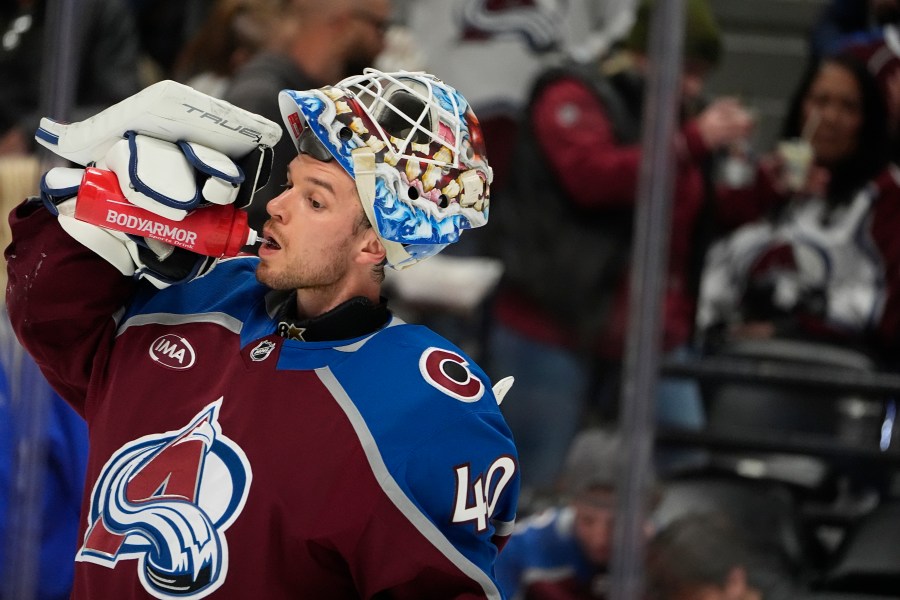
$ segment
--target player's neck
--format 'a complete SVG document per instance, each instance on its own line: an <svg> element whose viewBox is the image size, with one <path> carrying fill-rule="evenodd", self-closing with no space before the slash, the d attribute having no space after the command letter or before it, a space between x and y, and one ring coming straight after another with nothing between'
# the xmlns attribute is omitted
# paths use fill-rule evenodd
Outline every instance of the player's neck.
<svg viewBox="0 0 900 600"><path fill-rule="evenodd" d="M301 318L316 318L330 311L351 299L359 297L365 298L374 303L378 303L380 296L380 287L373 282L372 285L348 285L344 283L339 289L331 286L326 287L304 288L297 290L296 299L297 316Z"/></svg>
<svg viewBox="0 0 900 600"><path fill-rule="evenodd" d="M354 297L340 304L334 308L313 318L302 317L294 313L295 302L291 298L277 314L278 326L278 333L284 337L304 341L326 341L347 339L359 337L372 333L385 325L390 317L385 298L379 298L375 301L362 297Z"/></svg>

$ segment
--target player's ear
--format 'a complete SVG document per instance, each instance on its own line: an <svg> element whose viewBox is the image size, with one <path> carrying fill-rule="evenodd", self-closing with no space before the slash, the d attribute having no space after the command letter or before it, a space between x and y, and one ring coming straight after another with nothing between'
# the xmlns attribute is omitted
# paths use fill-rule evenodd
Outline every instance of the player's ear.
<svg viewBox="0 0 900 600"><path fill-rule="evenodd" d="M370 227L365 229L360 237L359 250L357 257L358 262L371 265L383 263L386 257L386 251L381 241L378 237L373 228Z"/></svg>

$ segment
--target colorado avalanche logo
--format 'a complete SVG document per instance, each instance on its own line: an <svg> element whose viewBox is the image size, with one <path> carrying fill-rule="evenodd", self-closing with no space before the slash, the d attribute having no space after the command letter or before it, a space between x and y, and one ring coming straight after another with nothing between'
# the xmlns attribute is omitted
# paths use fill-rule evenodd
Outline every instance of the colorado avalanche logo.
<svg viewBox="0 0 900 600"><path fill-rule="evenodd" d="M88 529L76 559L112 568L121 560L137 559L138 574L143 587L157 599L202 598L219 588L225 580L228 564L228 548L224 533L243 510L252 478L250 465L242 450L222 433L218 418L222 402L221 398L206 407L181 430L146 436L125 445L112 456L104 467L92 491Z"/></svg>
<svg viewBox="0 0 900 600"><path fill-rule="evenodd" d="M460 401L468 403L477 402L483 396L485 389L484 384L468 369L469 363L462 356L449 350L431 347L422 354L419 360L419 366L422 376L429 384L446 394Z"/></svg>
<svg viewBox="0 0 900 600"><path fill-rule="evenodd" d="M569 0L467 0L462 9L463 33L462 37L466 40L478 40L489 39L506 35L517 35L522 37L534 52L545 52L558 46L561 36L561 22Z"/></svg>

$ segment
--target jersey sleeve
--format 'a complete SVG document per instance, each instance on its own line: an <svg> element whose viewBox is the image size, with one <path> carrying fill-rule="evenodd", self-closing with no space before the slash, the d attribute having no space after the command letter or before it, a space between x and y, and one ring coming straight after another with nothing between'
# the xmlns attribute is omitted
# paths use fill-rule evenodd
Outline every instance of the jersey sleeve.
<svg viewBox="0 0 900 600"><path fill-rule="evenodd" d="M114 316L133 294L137 284L63 231L53 216L39 202L29 201L17 207L10 216L12 240L5 253L8 274L7 303L11 324L19 340L33 357L54 389L83 416L88 389L96 367L105 364L114 339L116 326Z"/></svg>
<svg viewBox="0 0 900 600"><path fill-rule="evenodd" d="M518 457L511 432L503 418L486 374L464 352L419 326L393 326L371 339L361 350L335 368L348 400L352 398L351 417L387 504L369 510L370 517L358 545L368 548L383 547L385 538L394 544L390 553L364 556L359 561L361 595L395 598L504 598L495 575L494 562L514 527L520 484Z"/></svg>
<svg viewBox="0 0 900 600"><path fill-rule="evenodd" d="M402 510L438 552L419 554L418 560L434 560L434 565L420 564L411 579L402 583L391 597L418 597L414 590L432 590L446 598L505 598L495 574L494 564L514 525L519 487L518 461L513 443L499 414L495 413L470 413L458 421L447 423L442 430L430 432L425 442L412 449L404 468L396 473L397 482L411 506ZM399 561L410 561L401 548L393 553Z"/></svg>
<svg viewBox="0 0 900 600"><path fill-rule="evenodd" d="M527 542L521 540L519 534L513 533L508 543L498 557L496 563L496 578L503 593L510 598L519 597L521 583L526 563L527 553Z"/></svg>
<svg viewBox="0 0 900 600"><path fill-rule="evenodd" d="M408 486L415 499L440 527L449 541L470 560L488 570L511 533L514 526L519 485L519 476L517 455L511 439L503 431L506 426L498 413L471 413L464 419L431 436L426 446L412 453L406 472Z"/></svg>

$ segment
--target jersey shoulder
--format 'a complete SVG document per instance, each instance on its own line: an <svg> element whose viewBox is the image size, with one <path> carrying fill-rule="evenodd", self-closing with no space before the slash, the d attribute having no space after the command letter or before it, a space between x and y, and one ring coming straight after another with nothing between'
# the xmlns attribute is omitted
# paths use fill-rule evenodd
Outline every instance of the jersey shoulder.
<svg viewBox="0 0 900 600"><path fill-rule="evenodd" d="M367 363L373 372L390 374L390 378L382 378L384 392L395 396L398 392L416 403L428 403L433 407L440 406L441 419L449 418L451 413L485 412L490 413L498 412L497 403L492 390L490 379L481 367L459 347L426 327L399 322L384 329L367 341L358 359Z"/></svg>
<svg viewBox="0 0 900 600"><path fill-rule="evenodd" d="M423 482L433 491L440 487L435 469L451 476L460 465L467 465L471 473L486 473L497 460L502 458L510 473L516 470L517 454L511 433L501 413L488 376L464 351L427 328L402 322L385 328L370 338L350 359L333 366L334 375L377 446L389 469L396 472L398 479L408 478L410 485ZM445 477L448 488L453 488L454 477ZM417 476L411 476L418 468L423 470Z"/></svg>
<svg viewBox="0 0 900 600"><path fill-rule="evenodd" d="M207 274L187 283L157 290L148 284L142 287L131 304L125 316L125 320L144 314L165 313L179 315L214 313L221 313L242 322L250 307L263 300L267 288L258 282L255 277L255 270L259 259L251 256L221 260L214 269Z"/></svg>

